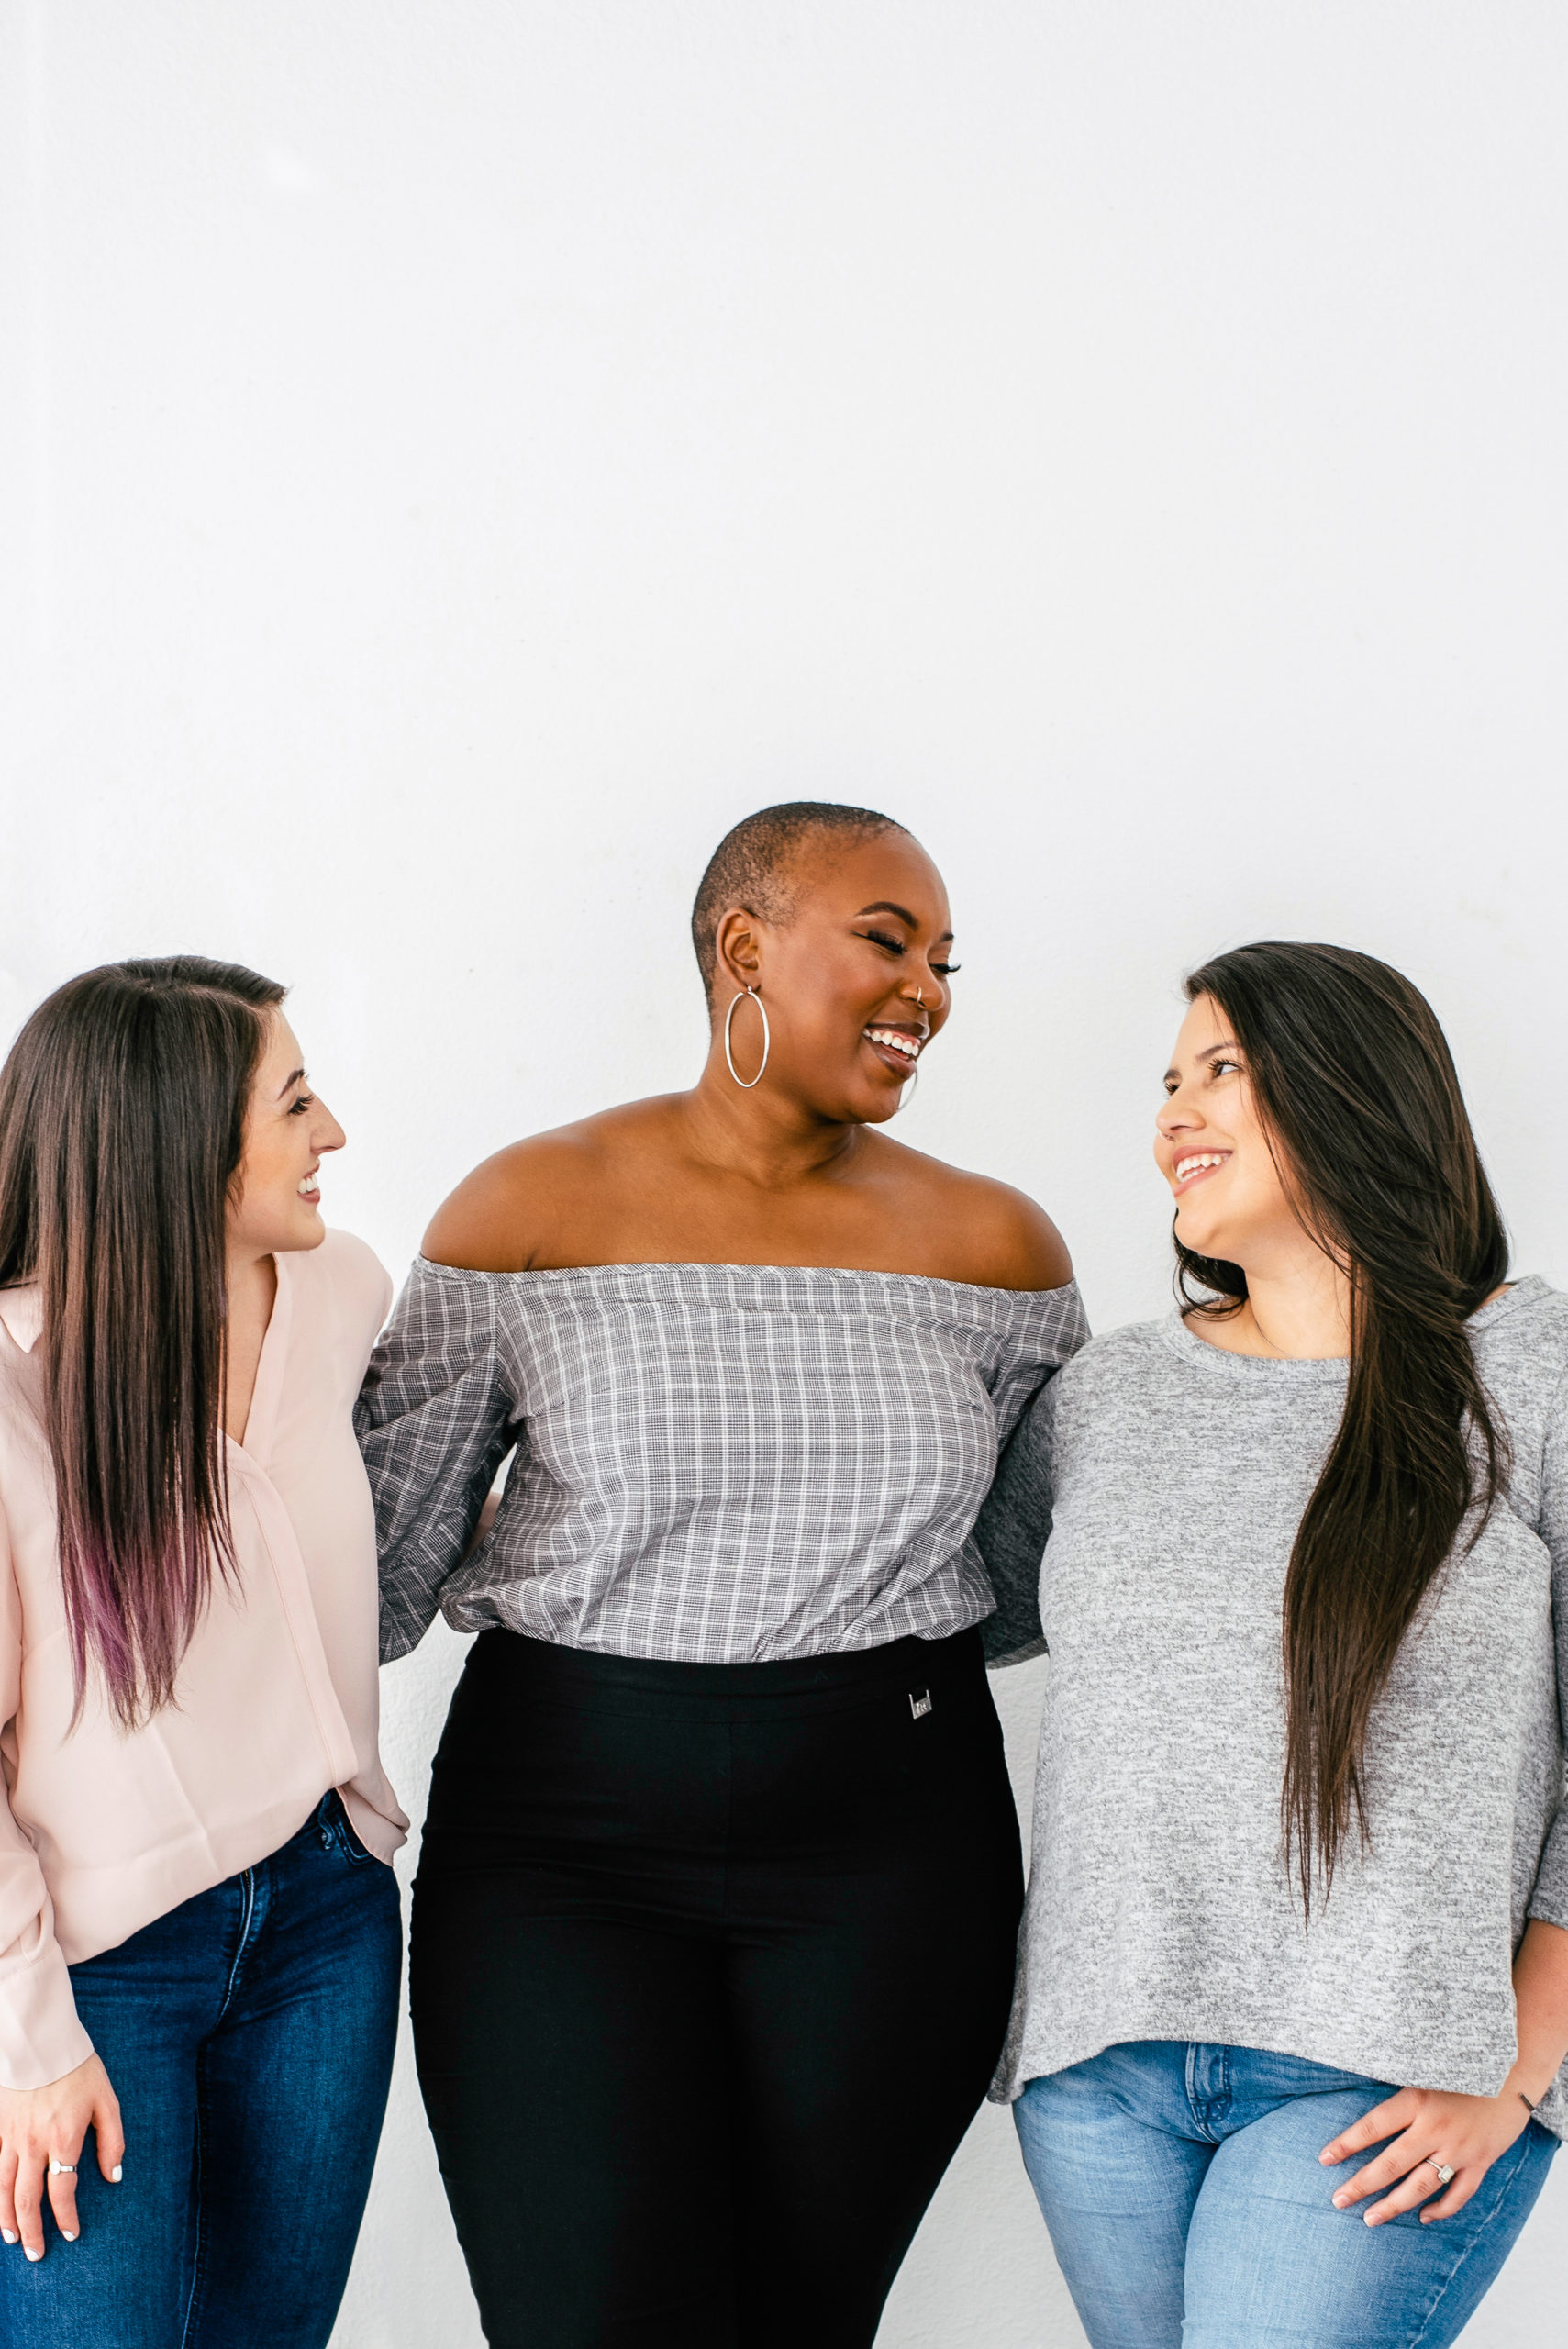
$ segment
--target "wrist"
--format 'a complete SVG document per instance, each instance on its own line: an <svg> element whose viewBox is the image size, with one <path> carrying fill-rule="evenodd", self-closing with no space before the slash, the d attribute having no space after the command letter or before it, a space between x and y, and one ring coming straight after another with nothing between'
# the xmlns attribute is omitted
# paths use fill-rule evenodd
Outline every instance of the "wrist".
<svg viewBox="0 0 1568 2349"><path fill-rule="evenodd" d="M1511 2108L1515 2115L1534 2119L1540 2103L1543 2100L1551 2083L1541 2086L1518 2073L1511 2073L1499 2092L1501 2100Z"/></svg>

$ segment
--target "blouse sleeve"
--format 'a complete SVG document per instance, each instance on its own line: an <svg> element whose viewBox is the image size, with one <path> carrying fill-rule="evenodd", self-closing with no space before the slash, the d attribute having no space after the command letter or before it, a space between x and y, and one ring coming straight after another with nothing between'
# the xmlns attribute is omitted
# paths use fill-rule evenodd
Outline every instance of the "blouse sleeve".
<svg viewBox="0 0 1568 2349"><path fill-rule="evenodd" d="M996 1395L998 1432L1002 1444L996 1474L976 1521L973 1538L997 1601L995 1613L980 1625L987 1664L996 1666L1023 1662L1046 1651L1039 1608L1040 1567L1051 1522L1049 1450L1050 1398L1056 1372L1087 1342L1090 1330L1075 1282L1051 1295L1055 1308L1046 1342L1031 1351L1027 1381L1015 1376Z"/></svg>
<svg viewBox="0 0 1568 2349"><path fill-rule="evenodd" d="M1568 1784L1564 1780L1564 1753L1568 1752L1568 1381L1559 1386L1551 1408L1544 1444L1538 1531L1552 1559L1552 1625L1559 1721L1558 1798L1555 1817L1548 1831L1528 1915L1568 1930Z"/></svg>
<svg viewBox="0 0 1568 2349"><path fill-rule="evenodd" d="M381 1584L381 1657L386 1663L417 1646L438 1610L442 1585L464 1556L497 1469L517 1439L517 1415L498 1363L494 1282L418 1260L372 1356L355 1411L355 1424L376 1508Z"/></svg>
<svg viewBox="0 0 1568 2349"><path fill-rule="evenodd" d="M1013 1432L1002 1454L992 1487L975 1522L974 1539L996 1599L996 1611L980 1626L987 1662L994 1666L1020 1663L1047 1652L1038 1602L1040 1565L1051 1522L1051 1438L1055 1379L1053 1369Z"/></svg>
<svg viewBox="0 0 1568 2349"><path fill-rule="evenodd" d="M93 2043L77 2016L67 1965L54 1934L52 1904L34 1845L13 1816L0 1779L0 2087L28 2090L61 2079L93 2054ZM0 1516L0 1726L9 1746L20 1701L22 1639L21 1608L4 1519Z"/></svg>

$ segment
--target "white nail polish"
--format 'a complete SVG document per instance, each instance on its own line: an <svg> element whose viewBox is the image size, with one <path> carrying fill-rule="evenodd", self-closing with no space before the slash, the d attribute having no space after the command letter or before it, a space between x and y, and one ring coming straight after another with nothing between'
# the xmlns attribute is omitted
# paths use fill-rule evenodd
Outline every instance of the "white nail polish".
<svg viewBox="0 0 1568 2349"><path fill-rule="evenodd" d="M28 2262L35 2263L42 2259L43 2254L41 2250L28 2248L26 2252L26 2256Z"/></svg>
<svg viewBox="0 0 1568 2349"><path fill-rule="evenodd" d="M117 2164L110 2173L111 2182L117 2183L121 2182L123 2174L122 2166Z"/></svg>
<svg viewBox="0 0 1568 2349"><path fill-rule="evenodd" d="M70 2231L62 2230L63 2239L70 2243L78 2239L76 2233Z"/></svg>
<svg viewBox="0 0 1568 2349"><path fill-rule="evenodd" d="M18 2239L16 2233L7 2229L0 2230L6 2245L14 2246Z"/></svg>

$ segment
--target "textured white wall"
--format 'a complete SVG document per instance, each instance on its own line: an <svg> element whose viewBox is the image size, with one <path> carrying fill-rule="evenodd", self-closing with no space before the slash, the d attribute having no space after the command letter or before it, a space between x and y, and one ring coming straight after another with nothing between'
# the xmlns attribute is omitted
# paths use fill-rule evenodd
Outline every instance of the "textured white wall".
<svg viewBox="0 0 1568 2349"><path fill-rule="evenodd" d="M7 549L3 1022L88 961L181 946L240 956L296 983L295 1020L353 1147L329 1172L328 1208L402 1267L434 1201L474 1158L516 1133L692 1075L703 1038L683 915L705 853L739 812L794 794L870 799L911 822L948 869L966 964L960 1008L906 1123L917 1141L1036 1190L1064 1226L1100 1327L1163 1305L1166 1215L1146 1142L1184 964L1249 934L1326 935L1391 956L1429 989L1452 1034L1525 1267L1567 1281L1562 952L1568 23L1553 2L956 0L14 0L0 17L1 536ZM1078 2340L1000 2115L985 2114L953 2170L900 2284L883 2339L901 2349L1040 2349ZM478 2339L406 2065L338 2349L458 2349ZM1568 2284L1564 2165L1469 2343L1555 2338ZM440 1632L385 1681L394 1773L416 1810L459 1644ZM1026 1671L1001 1685L1021 1773L1039 1694Z"/></svg>

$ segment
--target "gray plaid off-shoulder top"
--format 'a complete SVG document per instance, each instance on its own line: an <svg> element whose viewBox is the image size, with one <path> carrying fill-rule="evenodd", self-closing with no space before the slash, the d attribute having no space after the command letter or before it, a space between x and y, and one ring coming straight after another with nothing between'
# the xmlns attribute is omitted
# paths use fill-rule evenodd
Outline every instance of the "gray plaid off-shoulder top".
<svg viewBox="0 0 1568 2349"><path fill-rule="evenodd" d="M1088 1335L1076 1286L1021 1293L890 1272L699 1264L642 1264L506 1274L462 1271L418 1258L371 1362L356 1417L379 1520L384 1660L409 1651L439 1611L459 1631L501 1626L562 1644L634 1656L699 1662L771 1661L869 1648L908 1635L936 1639L984 1621L993 1661L1008 1661L1039 1646L1035 1549L995 1527L995 1590L973 1531L1003 1446L1034 1395ZM465 1555L497 1469L516 1448L497 1515L485 1539Z"/></svg>

